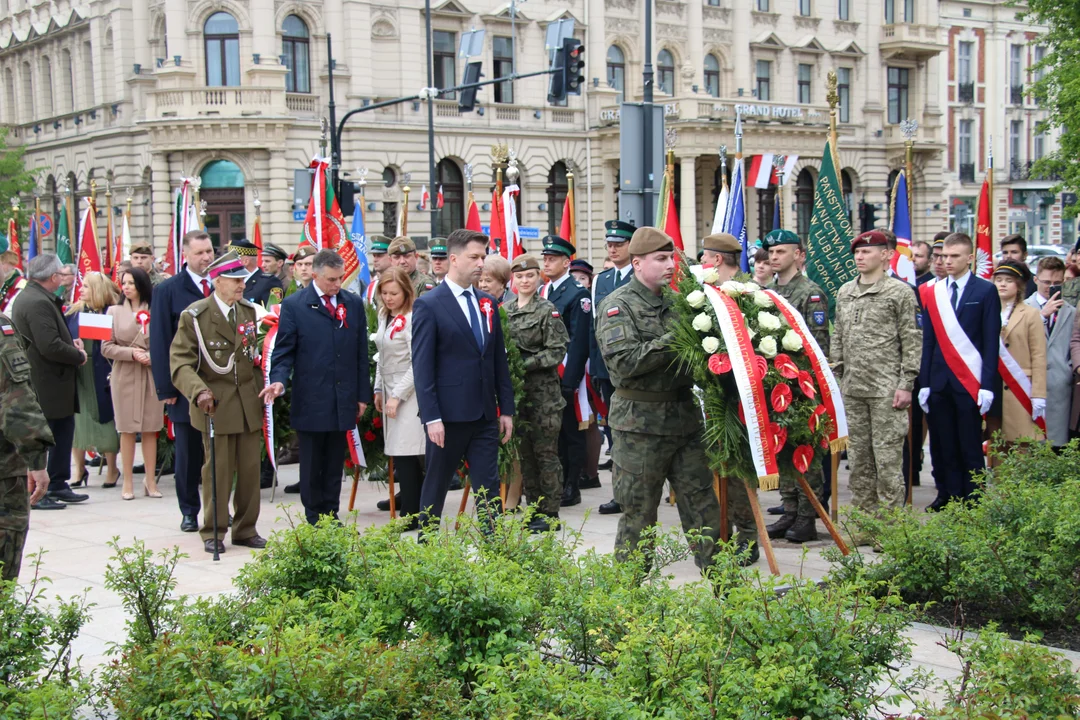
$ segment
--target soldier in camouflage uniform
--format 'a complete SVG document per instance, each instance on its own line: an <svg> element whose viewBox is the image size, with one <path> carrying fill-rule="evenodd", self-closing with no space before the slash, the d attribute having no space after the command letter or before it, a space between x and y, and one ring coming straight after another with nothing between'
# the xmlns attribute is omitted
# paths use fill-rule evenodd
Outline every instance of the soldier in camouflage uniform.
<svg viewBox="0 0 1080 720"><path fill-rule="evenodd" d="M547 531L558 517L563 491L563 473L558 451L559 432L565 401L560 390L558 367L566 352L569 337L558 312L552 303L537 294L541 280L540 261L532 254L524 254L515 259L511 267L518 291L517 297L502 305L508 317L510 335L520 351L526 373L524 383L525 397L519 412L524 430L519 430L522 477L525 494L529 502L539 502L538 513L528 527L535 532Z"/></svg>
<svg viewBox="0 0 1080 720"><path fill-rule="evenodd" d="M912 390L921 362L922 332L917 323L917 305L909 284L885 275L890 255L885 234L871 230L856 237L851 246L860 275L839 288L836 303L836 320L832 341L830 361L839 380L848 420L850 481L853 505L866 512L875 512L880 507L903 507L906 497L906 485L902 476L902 452L908 429L907 409L911 404ZM871 538L859 536L855 544L867 544Z"/></svg>
<svg viewBox="0 0 1080 720"><path fill-rule="evenodd" d="M20 344L13 324L8 317L0 314L0 580L18 580L24 544L29 525L30 506L43 498L50 480L46 470L47 451L54 445L52 434L39 406L36 395L30 383L30 364Z"/></svg>
<svg viewBox="0 0 1080 720"><path fill-rule="evenodd" d="M701 540L694 548L696 564L703 569L712 564L719 535L719 508L704 447L702 411L693 393L693 376L675 365L671 328L677 322L672 296L665 290L674 272L674 246L671 238L657 229L646 227L635 230L629 249L634 267L633 279L604 299L597 312L596 336L615 391L608 414L613 438L612 452L614 497L625 512L620 519L615 544L616 556L622 560L637 547L642 531L656 523L665 480L671 481L684 531L701 531Z"/></svg>
<svg viewBox="0 0 1080 720"><path fill-rule="evenodd" d="M403 267L409 274L416 292L416 298L432 290L436 284L435 279L429 275L417 270L417 262L418 258L415 244L408 236L400 236L393 239L389 245L387 251L392 265Z"/></svg>
<svg viewBox="0 0 1080 720"><path fill-rule="evenodd" d="M805 260L805 247L797 235L789 230L773 230L765 236L764 243L769 252L769 260L776 277L770 287L791 304L802 316L810 332L827 358L829 353L828 299L821 288L802 274L801 268ZM810 501L801 490L795 477L788 472L781 472L780 492L783 503L783 517L768 527L769 538L783 538L800 543L817 539L815 510ZM815 454L814 465L806 472L805 477L813 491L820 496L822 492L822 476L819 457Z"/></svg>

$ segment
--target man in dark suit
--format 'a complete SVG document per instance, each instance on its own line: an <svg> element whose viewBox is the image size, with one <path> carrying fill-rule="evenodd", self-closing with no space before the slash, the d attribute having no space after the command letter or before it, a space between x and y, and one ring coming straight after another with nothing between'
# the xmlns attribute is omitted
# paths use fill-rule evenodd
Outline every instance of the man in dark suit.
<svg viewBox="0 0 1080 720"><path fill-rule="evenodd" d="M244 238L230 243L229 250L237 253L248 274L245 281L244 298L250 302L266 307L272 303L279 303L284 297L284 287L281 281L276 275L263 271L258 264L258 248L252 243Z"/></svg>
<svg viewBox="0 0 1080 720"><path fill-rule="evenodd" d="M483 491L488 502L499 497L498 445L509 441L513 431L514 399L496 298L473 288L481 275L488 244L487 236L472 230L455 230L447 239L449 262L445 280L416 301L413 312L413 333L412 346L414 379L421 420L427 428L426 474L421 493L421 524L439 523L450 482L463 458L468 461L471 486L478 492ZM490 529L490 513L484 526Z"/></svg>
<svg viewBox="0 0 1080 720"><path fill-rule="evenodd" d="M214 250L209 234L195 229L183 237L183 250L186 263L177 274L160 283L154 290L151 309L150 338L151 368L158 399L164 401L175 436L173 468L178 504L182 514L181 531L195 533L198 529L197 517L201 507L201 471L204 460L202 431L192 428L188 402L172 383L170 364L170 349L178 327L180 316L189 305L211 295L212 285L206 271L214 259Z"/></svg>
<svg viewBox="0 0 1080 720"><path fill-rule="evenodd" d="M614 267L604 271L597 276L593 284L592 308L594 308L616 289L628 283L634 274L629 251L629 242L636 228L633 224L617 220L605 222L607 254ZM609 409L614 390L595 335L595 316L589 334L589 372L594 385ZM617 514L623 512L617 501L613 499L600 505L599 510L600 514Z"/></svg>
<svg viewBox="0 0 1080 720"><path fill-rule="evenodd" d="M570 339L561 375L561 389L565 402L559 439L559 452L563 470L563 506L578 505L581 501L579 484L586 458L586 445L585 430L590 422L588 417L578 418L578 405L575 395L585 373L585 366L589 356L589 338L592 333L592 302L589 292L572 277L569 271L570 261L576 250L572 243L558 236L546 236L543 240L542 254L544 273L549 279L540 294L555 305L567 330Z"/></svg>
<svg viewBox="0 0 1080 720"><path fill-rule="evenodd" d="M923 345L920 378L919 403L926 415L930 429L932 462L939 481L939 495L926 510L935 512L951 500L967 498L975 490L971 474L984 468L982 449L982 418L993 402L998 360L1001 325L999 296L993 284L970 273L973 245L969 236L955 232L944 240L943 256L947 277L925 288L924 302ZM960 377L971 372L960 360L949 362L943 349L956 348L966 337L981 361L980 373L972 381L978 383L978 389L965 387ZM964 337L956 330L950 336L940 337L933 315L949 310L934 298L943 297L936 291L944 287L944 302L951 306Z"/></svg>
<svg viewBox="0 0 1080 720"><path fill-rule="evenodd" d="M337 518L346 448L346 433L355 427L357 418L372 400L367 352L367 328L365 310L359 296L341 289L345 261L333 250L322 250L313 258L313 279L311 284L282 303L277 337L270 372L270 383L260 395L267 404L285 392L285 385L292 376L291 426L298 434L300 461L300 493L307 520L314 525L322 514Z"/></svg>

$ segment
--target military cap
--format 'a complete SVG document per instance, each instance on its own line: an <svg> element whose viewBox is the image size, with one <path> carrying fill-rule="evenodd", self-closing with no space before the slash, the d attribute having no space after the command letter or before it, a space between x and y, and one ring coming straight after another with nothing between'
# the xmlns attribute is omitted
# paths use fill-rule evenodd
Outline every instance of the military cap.
<svg viewBox="0 0 1080 720"><path fill-rule="evenodd" d="M703 248L715 252L726 252L739 253L742 249L739 240L734 236L728 233L713 233L703 239Z"/></svg>
<svg viewBox="0 0 1080 720"><path fill-rule="evenodd" d="M153 251L149 245L138 245L133 247L130 251L131 255L139 254L140 255L146 255L153 256Z"/></svg>
<svg viewBox="0 0 1080 720"><path fill-rule="evenodd" d="M391 240L385 236L380 234L377 234L371 237L370 250L371 254L386 254Z"/></svg>
<svg viewBox="0 0 1080 720"><path fill-rule="evenodd" d="M1009 260L1005 260L1000 262L994 270L993 275L1006 275L1014 278L1026 283L1030 276L1030 272L1025 264Z"/></svg>
<svg viewBox="0 0 1080 720"><path fill-rule="evenodd" d="M613 220L605 223L605 238L607 242L612 242L616 243L629 242L637 228L631 223L618 220Z"/></svg>
<svg viewBox="0 0 1080 720"><path fill-rule="evenodd" d="M643 227L635 231L629 245L629 254L639 256L661 251L669 252L674 251L674 244L672 239L665 233L655 228L649 227Z"/></svg>
<svg viewBox="0 0 1080 720"><path fill-rule="evenodd" d="M534 255L526 253L516 257L510 266L510 272L516 272L530 270L541 270L539 259Z"/></svg>
<svg viewBox="0 0 1080 720"><path fill-rule="evenodd" d="M317 251L312 245L306 244L299 247L292 257L294 263L315 255Z"/></svg>
<svg viewBox="0 0 1080 720"><path fill-rule="evenodd" d="M570 241L555 235L550 235L543 237L541 255L562 255L567 257L571 257L576 253L576 249Z"/></svg>
<svg viewBox="0 0 1080 720"><path fill-rule="evenodd" d="M877 230L873 230L862 233L854 238L851 243L851 248L852 254L858 247L873 247L877 246L884 247L888 247L888 237L882 232Z"/></svg>
<svg viewBox="0 0 1080 720"><path fill-rule="evenodd" d="M940 231L934 235L933 240L931 244L932 248L937 249L942 249L944 246L944 240L950 233L946 231Z"/></svg>
<svg viewBox="0 0 1080 720"><path fill-rule="evenodd" d="M288 257L287 253L277 245L268 243L265 247L263 251L265 255L268 255L282 261L286 260Z"/></svg>
<svg viewBox="0 0 1080 720"><path fill-rule="evenodd" d="M766 248L776 247L782 245L800 245L800 240L798 235L791 231L782 229L775 229L766 234L764 240L764 244Z"/></svg>
<svg viewBox="0 0 1080 720"><path fill-rule="evenodd" d="M430 250L430 256L433 258L448 258L447 238L436 237L431 239Z"/></svg>
<svg viewBox="0 0 1080 720"><path fill-rule="evenodd" d="M391 255L403 255L416 252L416 246L412 239L406 236L398 236L391 241L386 252Z"/></svg>
<svg viewBox="0 0 1080 720"><path fill-rule="evenodd" d="M577 271L586 273L591 276L594 274L594 268L590 263L582 259L575 259L571 261L569 268L570 271Z"/></svg>
<svg viewBox="0 0 1080 720"><path fill-rule="evenodd" d="M249 256L254 257L258 255L258 247L246 239L240 239L230 242L228 249L241 256Z"/></svg>
<svg viewBox="0 0 1080 720"><path fill-rule="evenodd" d="M208 268L208 273L211 279L215 279L219 277L240 278L247 278L248 272L236 251L231 250L215 260Z"/></svg>

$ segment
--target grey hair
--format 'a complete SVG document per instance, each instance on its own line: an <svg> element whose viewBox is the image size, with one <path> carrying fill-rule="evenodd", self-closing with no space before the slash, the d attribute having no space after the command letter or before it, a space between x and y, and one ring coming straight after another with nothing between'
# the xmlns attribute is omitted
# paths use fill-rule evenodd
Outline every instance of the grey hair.
<svg viewBox="0 0 1080 720"><path fill-rule="evenodd" d="M27 275L30 280L41 282L46 282L55 274L61 271L63 265L55 254L47 253L43 253L37 255L29 261L27 268Z"/></svg>
<svg viewBox="0 0 1080 720"><path fill-rule="evenodd" d="M63 264L63 268L72 272L73 273L77 273L77 268L76 264L72 263Z"/></svg>
<svg viewBox="0 0 1080 720"><path fill-rule="evenodd" d="M314 257L312 261L312 270L317 273L324 269L330 268L333 269L340 269L344 268L344 260L336 251L325 249L318 252Z"/></svg>

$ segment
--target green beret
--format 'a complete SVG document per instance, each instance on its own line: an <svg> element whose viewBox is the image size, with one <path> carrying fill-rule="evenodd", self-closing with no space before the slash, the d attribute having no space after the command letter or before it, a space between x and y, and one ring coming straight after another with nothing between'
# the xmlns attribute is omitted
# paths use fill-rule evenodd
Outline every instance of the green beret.
<svg viewBox="0 0 1080 720"><path fill-rule="evenodd" d="M649 227L644 227L636 230L633 235L629 247L629 254L636 256L646 255L654 252L665 251L670 252L674 251L674 244L672 239L665 233L655 228Z"/></svg>
<svg viewBox="0 0 1080 720"><path fill-rule="evenodd" d="M766 248L776 247L782 245L800 245L800 240L797 234L789 230L779 229L768 232L764 239L764 244Z"/></svg>
<svg viewBox="0 0 1080 720"><path fill-rule="evenodd" d="M742 249L738 239L730 234L721 232L712 234L704 238L702 247L704 249L716 252L722 252L739 253Z"/></svg>

